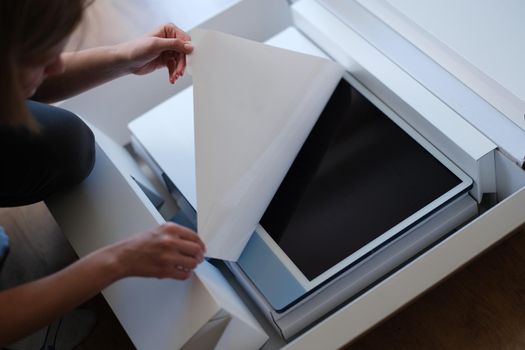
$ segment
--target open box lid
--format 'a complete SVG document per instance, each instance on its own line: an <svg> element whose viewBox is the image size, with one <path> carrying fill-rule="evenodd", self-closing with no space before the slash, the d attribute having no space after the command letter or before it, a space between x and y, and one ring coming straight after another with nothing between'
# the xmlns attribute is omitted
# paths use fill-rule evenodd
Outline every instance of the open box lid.
<svg viewBox="0 0 525 350"><path fill-rule="evenodd" d="M190 58L190 65L193 77L196 180L198 232L207 246L208 256L233 261L237 260L302 145L342 76L343 70L339 65L327 59L286 50L212 31L197 29L190 32L195 49Z"/></svg>
<svg viewBox="0 0 525 350"><path fill-rule="evenodd" d="M443 1L431 0L423 2L415 0L317 0L303 0L296 3L304 8L320 5L341 20L346 26L372 45L393 63L444 103L498 146L510 160L522 166L525 159L525 90L522 83L525 72L522 62L525 54L520 44L525 30L520 16L525 9L525 3L519 0L513 0L502 3L492 0L482 3L472 0ZM361 56L363 50L357 50L354 45L352 53L358 51ZM343 45L333 34L330 38ZM319 10L313 15L319 18ZM318 44L327 49L324 42ZM352 40L346 39L345 45ZM385 81L384 75L380 80Z"/></svg>
<svg viewBox="0 0 525 350"><path fill-rule="evenodd" d="M520 0L499 1L491 0L481 3L475 0L429 0L424 2L416 0L356 0L363 6L368 9L434 59L438 63L523 129L525 129L525 86L522 81L525 76L523 41L525 30L523 24L523 14L525 10L525 3Z"/></svg>

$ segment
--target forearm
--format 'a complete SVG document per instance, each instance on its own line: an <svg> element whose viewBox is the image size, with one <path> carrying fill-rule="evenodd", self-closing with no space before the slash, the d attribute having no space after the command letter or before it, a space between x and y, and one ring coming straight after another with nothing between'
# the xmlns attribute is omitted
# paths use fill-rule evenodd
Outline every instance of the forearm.
<svg viewBox="0 0 525 350"><path fill-rule="evenodd" d="M0 292L0 346L5 345L48 324L62 315L95 295L110 284L125 275L120 268L115 255L112 251L112 246L98 251L89 255L60 271L42 279Z"/></svg>
<svg viewBox="0 0 525 350"><path fill-rule="evenodd" d="M72 53L65 53L61 55L64 70L61 74L57 72L47 78L39 88L33 98L45 102L55 102L70 97L101 84L129 73L141 75L150 73L157 69L167 67L169 80L172 84L183 74L186 63L186 54L190 54L193 49L189 35L172 24L168 24L161 27L155 32L150 35L131 41L113 46L95 48Z"/></svg>
<svg viewBox="0 0 525 350"><path fill-rule="evenodd" d="M134 276L164 278L187 279L191 276L192 271L203 259L205 246L194 231L173 223L165 223L153 229L133 235L127 239L96 251L64 269L48 277L7 290L0 292L0 347L9 343L44 326L93 296L112 283L124 277Z"/></svg>
<svg viewBox="0 0 525 350"><path fill-rule="evenodd" d="M71 53L63 53L62 58L64 62L65 69L63 73L53 76L47 78L39 88L34 96L35 99L43 102L56 102L70 97L129 73L125 66L126 59L119 50L119 46L106 46L89 49Z"/></svg>

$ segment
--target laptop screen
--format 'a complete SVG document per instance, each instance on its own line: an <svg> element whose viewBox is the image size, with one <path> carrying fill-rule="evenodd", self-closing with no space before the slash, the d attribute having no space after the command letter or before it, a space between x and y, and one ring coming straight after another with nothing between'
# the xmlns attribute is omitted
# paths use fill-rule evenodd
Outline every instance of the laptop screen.
<svg viewBox="0 0 525 350"><path fill-rule="evenodd" d="M386 232L398 226L400 232L408 226L401 223L461 183L460 179L345 81L341 80L266 211L260 223L271 238L310 282L334 266L368 245L371 251L376 245L370 245Z"/></svg>

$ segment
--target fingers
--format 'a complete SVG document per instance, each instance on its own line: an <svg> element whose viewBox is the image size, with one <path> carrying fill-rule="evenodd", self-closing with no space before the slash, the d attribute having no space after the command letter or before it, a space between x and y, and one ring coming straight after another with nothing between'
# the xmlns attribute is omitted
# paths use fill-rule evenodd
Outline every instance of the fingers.
<svg viewBox="0 0 525 350"><path fill-rule="evenodd" d="M168 69L169 76L169 80L171 84L174 84L178 78L177 71L176 73L177 67L177 62L175 58L173 57L171 57L167 60L166 65Z"/></svg>
<svg viewBox="0 0 525 350"><path fill-rule="evenodd" d="M177 71L178 63L177 57L181 55L181 54L168 51L166 51L161 54L161 64L162 66L166 66L168 70L168 77L171 84L174 84L176 81L180 76Z"/></svg>
<svg viewBox="0 0 525 350"><path fill-rule="evenodd" d="M176 26L176 25L172 23L168 23L164 25L163 25L157 29L155 36L160 36L166 38L177 38L181 39L185 41L190 41L191 37L187 33Z"/></svg>
<svg viewBox="0 0 525 350"><path fill-rule="evenodd" d="M190 271L196 268L200 261L193 257L191 257L183 255L173 255L175 256L165 258L165 261L169 262L169 266L173 266L181 268L185 271Z"/></svg>
<svg viewBox="0 0 525 350"><path fill-rule="evenodd" d="M182 53L179 49L180 54L175 54L173 55L175 62L176 67L175 68L168 66L170 83L173 83L180 77L184 74L186 65L186 56L184 55L191 53L193 50L193 46L189 42L191 39L190 35L185 32L176 26L172 23L168 23L160 27L157 31L158 36L165 38L174 38L179 39L185 43L184 48L186 50ZM173 65L173 61L169 64Z"/></svg>
<svg viewBox="0 0 525 350"><path fill-rule="evenodd" d="M168 76L170 83L174 83L184 74L186 63L186 59L185 55L189 54L193 51L193 47L190 42L191 38L188 34L173 24L169 23L159 27L140 42L142 46L139 51L136 49L132 51L137 53L132 65L137 67L131 67L130 71L135 74L146 74L164 66L168 68Z"/></svg>
<svg viewBox="0 0 525 350"><path fill-rule="evenodd" d="M175 83L177 79L181 77L184 73L186 61L185 55L193 51L193 46L189 43L183 41L179 39L168 39L156 38L154 45L154 50L159 54L165 55L168 54L172 57L166 60L166 67L168 68L169 78L170 83Z"/></svg>
<svg viewBox="0 0 525 350"><path fill-rule="evenodd" d="M176 73L178 76L179 77L183 75L185 66L185 55L180 55L176 69Z"/></svg>
<svg viewBox="0 0 525 350"><path fill-rule="evenodd" d="M162 275L162 277L169 278L173 278L179 280L184 280L188 279L191 275L191 271L186 271L182 269L175 267L171 267L173 268L166 269Z"/></svg>
<svg viewBox="0 0 525 350"><path fill-rule="evenodd" d="M186 55L184 55L183 58L183 65L182 74L186 73L185 72L186 64Z"/></svg>
<svg viewBox="0 0 525 350"><path fill-rule="evenodd" d="M173 252L168 256L166 256L163 260L168 263L164 271L163 276L170 278L174 278L180 280L188 279L191 275L193 270L203 261L203 256L205 249L204 243L200 239L194 231L188 228L174 223L169 222L161 225L161 230L172 238L178 254Z"/></svg>
<svg viewBox="0 0 525 350"><path fill-rule="evenodd" d="M166 66L168 69L170 83L174 84L184 73L186 59L184 54L178 53L174 53L170 59L167 62Z"/></svg>
<svg viewBox="0 0 525 350"><path fill-rule="evenodd" d="M189 42L182 40L178 38L154 38L153 44L153 49L159 54L165 51L174 51L179 52L183 54L190 54L193 50L193 46Z"/></svg>
<svg viewBox="0 0 525 350"><path fill-rule="evenodd" d="M169 222L164 224L163 227L165 231L175 235L185 240L197 243L204 252L206 249L204 244L196 233L192 230L186 227L173 223Z"/></svg>
<svg viewBox="0 0 525 350"><path fill-rule="evenodd" d="M151 230L135 234L127 239L107 247L104 252L111 255L123 277L134 276L185 279L189 278L196 267L203 262L205 248L203 243L194 231L185 227L172 223L166 223Z"/></svg>
<svg viewBox="0 0 525 350"><path fill-rule="evenodd" d="M156 230L159 236L162 248L161 253L157 255L160 270L155 273L156 277L161 278L173 278L181 280L185 280L191 276L192 272L204 259L204 245L195 232L185 227L174 223L169 222L162 225Z"/></svg>
<svg viewBox="0 0 525 350"><path fill-rule="evenodd" d="M164 238L170 237L169 242L167 246L169 255L171 256L170 263L173 265L181 266L187 269L192 270L200 263L204 260L205 245L204 244L195 232L185 227L172 223L166 223L161 226L161 231L168 235Z"/></svg>
<svg viewBox="0 0 525 350"><path fill-rule="evenodd" d="M186 256L195 257L199 260L202 260L204 253L204 251L200 245L195 242L186 241L184 240L180 240L177 244L177 248L180 253L186 255Z"/></svg>

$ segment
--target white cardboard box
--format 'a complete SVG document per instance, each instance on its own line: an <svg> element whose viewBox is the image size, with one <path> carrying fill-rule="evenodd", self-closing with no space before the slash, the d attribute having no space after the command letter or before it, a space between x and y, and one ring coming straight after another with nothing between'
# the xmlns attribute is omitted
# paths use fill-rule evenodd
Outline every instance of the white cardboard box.
<svg viewBox="0 0 525 350"><path fill-rule="evenodd" d="M525 175L515 158L492 137L466 119L442 99L386 56L363 35L367 22L344 22L344 12L334 14L318 0L299 0L292 7L294 24L329 56L344 66L353 85L387 114L396 113L473 178L479 184L473 194L481 199L481 193L495 193L499 202L482 215L357 298L350 301L336 312L287 344L273 336L263 348L316 349L335 349L352 340L438 282L501 239L524 222L523 211L525 204ZM189 283L133 278L119 282L104 291L104 295L133 342L140 349L168 349L199 343L198 337L187 343L196 334L216 334L217 341L205 345L214 348L238 348L247 344L256 345L265 340L249 311L240 302L234 306L228 301L240 299L232 293L227 280L205 265ZM153 226L164 220L129 176L146 181L139 168L119 144L126 143L121 131L115 132L115 125L107 126L100 119L91 117L84 107L98 100L96 89L91 95L68 101L65 106L96 124L105 134L121 136L110 139L98 132L99 155L95 171L84 183L72 192L48 202L50 209L78 254L82 256L99 247ZM121 126L160 102L137 97L133 104L136 108L121 115ZM245 0L234 9L242 19L254 17L264 0ZM127 82L126 90L129 94L145 89L155 89L160 82L150 79L146 85L137 80ZM246 338L227 332L210 333L209 329L224 329L225 316L231 325L229 329L247 329ZM109 100L105 113L110 115L121 111L118 100ZM237 34L252 33L257 23L243 22L243 28L238 27ZM114 87L120 91L122 87L117 81L113 87L110 83L98 92L109 95ZM276 10L289 9L285 0L271 2ZM277 24L266 31L268 37L284 28ZM489 156L485 151L492 145L499 148ZM232 8L217 17L231 18ZM214 287L204 281L216 280Z"/></svg>

